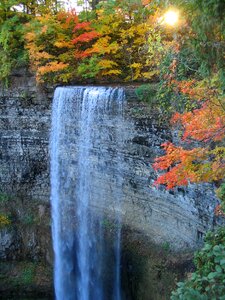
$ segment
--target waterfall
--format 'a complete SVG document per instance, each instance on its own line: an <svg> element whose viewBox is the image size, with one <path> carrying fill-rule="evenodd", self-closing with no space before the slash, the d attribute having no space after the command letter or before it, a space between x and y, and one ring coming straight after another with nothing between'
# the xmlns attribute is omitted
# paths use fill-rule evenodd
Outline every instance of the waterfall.
<svg viewBox="0 0 225 300"><path fill-rule="evenodd" d="M51 159L51 193L52 215L52 227L53 245L55 258L54 273L55 296L57 300L121 300L120 263L121 265L120 250L123 186L123 166L122 162L124 141L123 122L124 92L122 88L96 87L59 87L55 90L53 105L50 149Z"/></svg>

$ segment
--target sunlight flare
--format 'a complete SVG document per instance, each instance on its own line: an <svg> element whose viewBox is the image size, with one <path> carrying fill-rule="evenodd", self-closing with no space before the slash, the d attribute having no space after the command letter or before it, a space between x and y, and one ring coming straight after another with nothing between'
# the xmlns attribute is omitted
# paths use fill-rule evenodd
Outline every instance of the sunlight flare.
<svg viewBox="0 0 225 300"><path fill-rule="evenodd" d="M178 23L179 17L179 13L177 11L173 10L168 10L165 14L163 20L164 18L164 22L168 25L170 26L174 26Z"/></svg>

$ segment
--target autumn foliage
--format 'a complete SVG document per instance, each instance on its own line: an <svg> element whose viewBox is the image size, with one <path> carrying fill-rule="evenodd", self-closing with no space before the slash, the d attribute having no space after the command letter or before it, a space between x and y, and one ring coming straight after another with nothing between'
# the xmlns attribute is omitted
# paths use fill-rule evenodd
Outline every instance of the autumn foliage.
<svg viewBox="0 0 225 300"><path fill-rule="evenodd" d="M180 132L180 145L175 145L171 142L165 143L162 146L166 154L155 159L154 168L159 171L167 171L160 175L154 184L164 184L169 189L182 185L187 185L188 183L209 182L221 182L224 177L225 171L225 148L223 143L225 136L225 112L224 99L221 92L217 89L216 90L212 87L208 87L205 83L198 83L198 85L194 82L179 82L175 90L187 94L192 97L199 107L190 111L182 113L175 113L171 120L172 125Z"/></svg>
<svg viewBox="0 0 225 300"><path fill-rule="evenodd" d="M36 71L38 82L67 82L72 79L80 81L85 78L91 78L105 81L110 80L130 81L143 80L148 80L156 76L159 72L159 63L162 56L162 52L160 30L155 31L154 27L156 20L153 13L146 9L144 5L136 3L132 4L125 1L115 1L115 3L100 3L95 12L95 16L91 15L86 20L83 14L77 15L74 10L67 12L61 10L55 14L46 14L38 16L31 20L26 26L26 48L28 51L32 69Z"/></svg>
<svg viewBox="0 0 225 300"><path fill-rule="evenodd" d="M215 182L218 187L223 183L225 168L225 151L224 140L225 136L224 65L223 45L224 29L222 10L222 1L216 0L217 6L211 1L186 1L175 0L183 16L178 28L167 28L160 23L160 17L165 11L165 1L148 0L136 1L117 0L113 1L100 1L93 11L86 11L80 14L73 10L67 11L60 6L60 1L50 0L44 4L40 1L13 1L3 1L0 5L0 59L2 63L0 67L0 78L6 79L13 67L24 66L29 60L29 66L36 74L37 82L42 83L101 82L158 82L155 99L151 99L153 109L166 118L171 117L171 126L179 137L174 143L170 141L163 144L164 155L155 159L154 167L159 176L155 183L165 185L167 189L191 183L208 182ZM23 11L15 11L19 4Z"/></svg>

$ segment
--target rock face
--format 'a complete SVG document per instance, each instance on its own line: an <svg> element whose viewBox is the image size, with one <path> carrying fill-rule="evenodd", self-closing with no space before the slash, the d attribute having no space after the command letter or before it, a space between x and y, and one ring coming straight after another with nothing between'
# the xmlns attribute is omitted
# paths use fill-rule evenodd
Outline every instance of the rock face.
<svg viewBox="0 0 225 300"><path fill-rule="evenodd" d="M18 74L12 78L13 80L9 89L5 90L2 88L0 95L0 110L1 114L0 121L1 126L0 139L0 147L1 169L0 175L1 191L7 194L22 197L47 201L49 193L49 178L48 155L48 144L50 123L51 107L50 109L51 102L47 95L49 95L42 90L35 87L35 78L24 75Z"/></svg>
<svg viewBox="0 0 225 300"><path fill-rule="evenodd" d="M201 243L204 233L215 225L213 213L217 200L214 196L211 185L193 186L186 188L179 188L175 191L168 192L161 188L157 189L152 186L156 174L151 166L155 156L161 153L160 145L163 141L172 139L172 135L166 126L161 125L156 116L146 115L146 108L144 104L139 104L133 87L125 87L127 98L127 104L125 114L130 133L123 156L126 163L123 191L124 195L122 211L124 226L130 228L136 236L145 236L157 244L169 244L171 249L178 250L186 248L196 248ZM37 88L33 77L29 74L17 73L12 78L12 84L8 90L1 89L0 98L0 157L1 161L0 182L0 189L2 201L3 213L9 208L13 215L12 222L22 222L30 203L30 207L35 203L33 213L34 217L39 216L38 222L33 224L40 230L34 230L32 236L25 242L9 228L1 228L0 257L5 258L16 258L14 253L20 256L21 251L13 251L22 247L27 247L27 253L33 258L37 253L37 248L46 248L42 254L48 261L49 257L49 243L45 247L38 236L41 231L42 217L49 209L49 153L48 149L51 118L51 108L52 90L41 87ZM48 221L44 224L46 231L46 239L50 241L50 233ZM108 210L109 218L113 218L113 209L109 202ZM100 185L104 186L104 177L98 179ZM20 202L17 211L15 208L18 198ZM30 247L31 239L35 247Z"/></svg>

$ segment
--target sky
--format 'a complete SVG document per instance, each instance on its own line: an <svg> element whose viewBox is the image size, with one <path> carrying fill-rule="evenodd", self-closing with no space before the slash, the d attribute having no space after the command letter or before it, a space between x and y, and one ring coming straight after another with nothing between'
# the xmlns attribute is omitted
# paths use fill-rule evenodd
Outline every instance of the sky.
<svg viewBox="0 0 225 300"><path fill-rule="evenodd" d="M75 8L77 13L78 13L84 9L85 5L84 4L84 8L82 5L79 5L76 3L80 1L78 0L61 0L62 4L63 2L66 9ZM22 11L22 7L20 6L15 6L15 7L18 11ZM87 0L84 2L88 3L88 1Z"/></svg>
<svg viewBox="0 0 225 300"><path fill-rule="evenodd" d="M65 4L65 8L67 9L71 8L75 8L77 12L84 10L82 9L84 8L76 3L80 1L74 0L63 0L63 1Z"/></svg>

